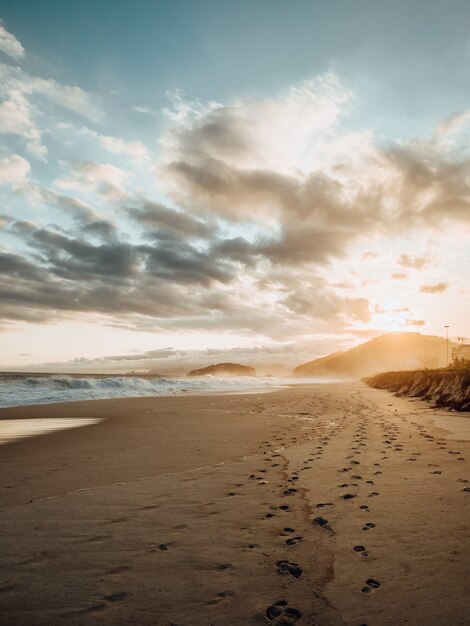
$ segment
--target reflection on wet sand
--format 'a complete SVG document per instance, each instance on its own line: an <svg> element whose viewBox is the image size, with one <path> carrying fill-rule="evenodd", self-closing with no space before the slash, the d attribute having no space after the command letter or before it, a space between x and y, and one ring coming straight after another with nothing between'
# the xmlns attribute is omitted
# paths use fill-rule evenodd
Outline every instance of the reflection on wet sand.
<svg viewBox="0 0 470 626"><path fill-rule="evenodd" d="M98 423L103 420L97 418L39 418L35 419L12 419L0 420L0 445L14 441L22 438L44 434L60 430L85 426Z"/></svg>

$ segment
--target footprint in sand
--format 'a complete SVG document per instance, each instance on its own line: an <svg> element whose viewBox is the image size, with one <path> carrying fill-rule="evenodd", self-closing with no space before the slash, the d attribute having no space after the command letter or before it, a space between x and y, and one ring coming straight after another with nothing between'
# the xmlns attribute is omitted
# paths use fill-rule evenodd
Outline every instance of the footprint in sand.
<svg viewBox="0 0 470 626"><path fill-rule="evenodd" d="M116 592L112 594L106 595L105 594L104 599L110 602L117 602L124 599L128 596L127 592L120 591L122 592Z"/></svg>
<svg viewBox="0 0 470 626"><path fill-rule="evenodd" d="M221 564L217 565L216 570L218 572L225 572L225 571L233 569L233 565L232 564L224 563L225 564Z"/></svg>
<svg viewBox="0 0 470 626"><path fill-rule="evenodd" d="M211 606L211 605L215 605L219 604L225 600L227 598L233 595L231 592L227 591L222 591L217 593L217 597L213 599L208 601L207 604Z"/></svg>
<svg viewBox="0 0 470 626"><path fill-rule="evenodd" d="M288 539L285 541L286 545L291 546L295 545L300 542L304 540L303 536L301 535L299 535Z"/></svg>
<svg viewBox="0 0 470 626"><path fill-rule="evenodd" d="M291 621L282 622L282 624L289 624L289 626L292 622L298 621L302 616L302 612L294 607L289 607L287 601L282 600L277 602L266 610L266 617L271 621L276 619L282 615L286 617Z"/></svg>
<svg viewBox="0 0 470 626"><path fill-rule="evenodd" d="M376 527L376 524L369 522L367 523L366 523L362 529L364 531L366 531Z"/></svg>
<svg viewBox="0 0 470 626"><path fill-rule="evenodd" d="M382 585L381 584L380 582L372 578L371 578L366 581L366 586L362 588L362 592L365 593L369 593L373 590L378 588Z"/></svg>
<svg viewBox="0 0 470 626"><path fill-rule="evenodd" d="M332 530L331 526L329 524L328 520L320 516L318 516L313 519L314 524L315 523L326 530Z"/></svg>
<svg viewBox="0 0 470 626"><path fill-rule="evenodd" d="M281 574L290 574L295 578L299 578L303 571L301 567L296 563L285 560L278 560L276 564L277 571Z"/></svg>
<svg viewBox="0 0 470 626"><path fill-rule="evenodd" d="M273 620L282 615L284 603L287 604L287 602L283 601L281 601L267 608L266 613L267 618L272 621Z"/></svg>

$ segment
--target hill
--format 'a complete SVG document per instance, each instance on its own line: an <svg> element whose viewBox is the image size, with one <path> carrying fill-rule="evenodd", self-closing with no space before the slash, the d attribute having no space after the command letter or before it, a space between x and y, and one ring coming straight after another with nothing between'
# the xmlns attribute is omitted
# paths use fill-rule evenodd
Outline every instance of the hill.
<svg viewBox="0 0 470 626"><path fill-rule="evenodd" d="M190 371L187 375L192 377L209 375L216 376L256 376L256 370L252 367L247 366L234 363L218 363L220 364L215 364L202 368Z"/></svg>
<svg viewBox="0 0 470 626"><path fill-rule="evenodd" d="M447 365L447 344L445 338L436 336L397 332L383 335L366 342L347 351L339 352L328 355L298 366L293 372L294 376L313 377L337 377L354 378L371 375L381 372L393 370L418 369L423 367L432 368ZM449 341L449 359L453 344Z"/></svg>

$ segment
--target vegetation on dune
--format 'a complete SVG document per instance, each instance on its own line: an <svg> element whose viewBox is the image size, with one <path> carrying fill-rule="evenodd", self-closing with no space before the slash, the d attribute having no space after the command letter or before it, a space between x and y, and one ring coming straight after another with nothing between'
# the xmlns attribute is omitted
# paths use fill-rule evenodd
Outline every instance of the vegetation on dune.
<svg viewBox="0 0 470 626"><path fill-rule="evenodd" d="M467 362L446 368L429 370L428 369L411 371L394 371L382 373L362 379L371 387L388 390L400 395L419 397L431 402L438 407L448 407L460 411L470 411L470 364Z"/></svg>

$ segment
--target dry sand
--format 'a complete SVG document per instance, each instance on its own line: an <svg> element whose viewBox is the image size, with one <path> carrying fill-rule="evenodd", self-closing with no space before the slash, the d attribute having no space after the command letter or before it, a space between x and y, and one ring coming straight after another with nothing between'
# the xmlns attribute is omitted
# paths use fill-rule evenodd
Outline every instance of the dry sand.
<svg viewBox="0 0 470 626"><path fill-rule="evenodd" d="M469 416L427 409L421 401L402 400L359 384L297 386L266 394L110 400L0 410L0 419L70 417L104 418L97 424L17 441L0 447L1 530L0 625L79 625L83 624L189 626L286 624L409 625L462 625L470 623L468 558L469 446Z"/></svg>

